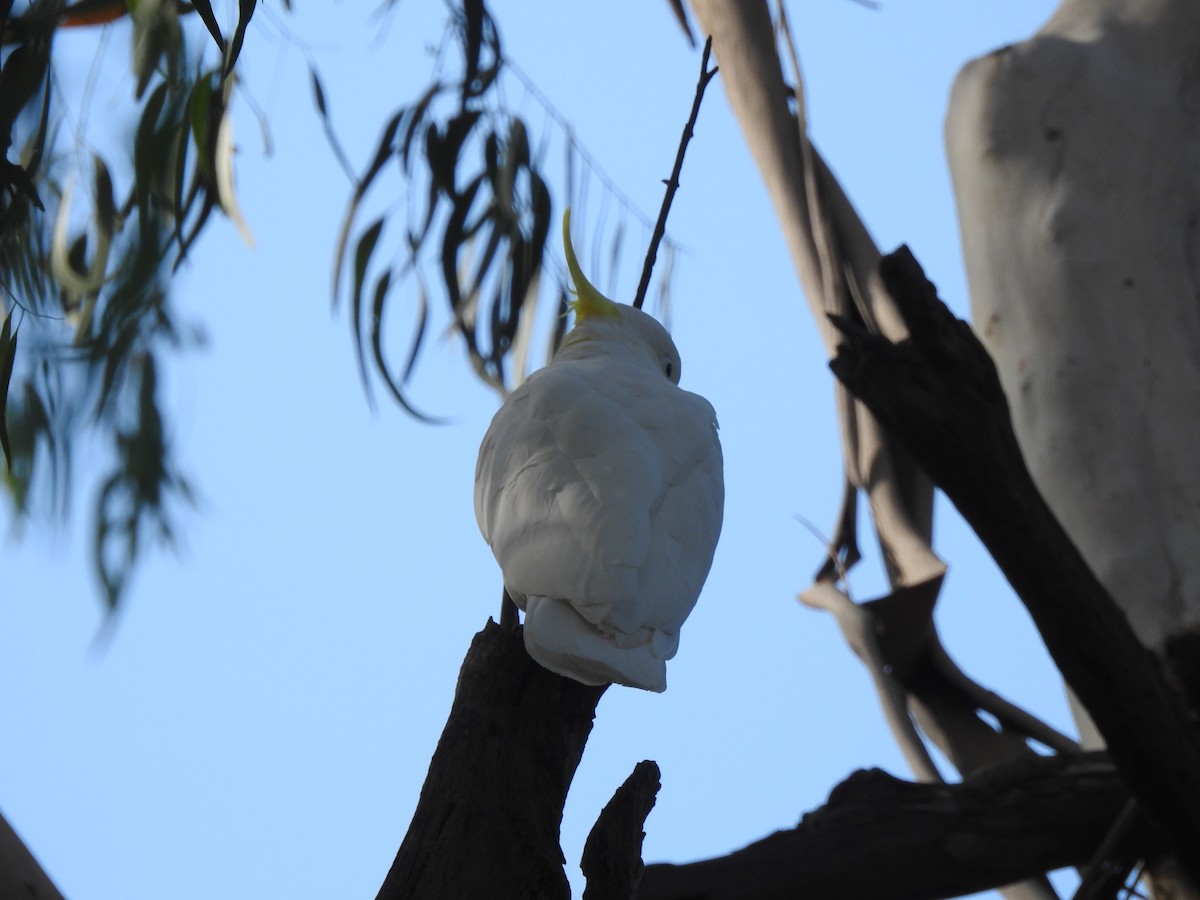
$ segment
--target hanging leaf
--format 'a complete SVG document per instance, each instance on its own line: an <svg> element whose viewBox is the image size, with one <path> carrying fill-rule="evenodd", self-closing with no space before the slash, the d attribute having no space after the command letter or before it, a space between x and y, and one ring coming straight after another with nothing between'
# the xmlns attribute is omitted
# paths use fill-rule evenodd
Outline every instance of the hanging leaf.
<svg viewBox="0 0 1200 900"><path fill-rule="evenodd" d="M156 87L145 101L135 134L134 147L135 202L141 211L147 209L154 193L163 189L164 185L157 184L154 176L164 149L162 137L159 130L159 122L168 98L168 84L164 82Z"/></svg>
<svg viewBox="0 0 1200 900"><path fill-rule="evenodd" d="M403 108L393 115L385 127L378 143L374 157L363 176L358 182L343 219L335 248L333 274L332 302L336 309L338 299L338 289L347 243L359 205L380 171L394 152L393 142L405 113ZM356 290L361 290L361 284L357 284ZM382 220L378 224L382 229ZM356 340L359 333L356 328Z"/></svg>
<svg viewBox="0 0 1200 900"><path fill-rule="evenodd" d="M428 323L428 301L427 290L424 279L418 271L416 278L418 290L417 291L418 310L417 317L417 326L414 332L414 339L407 358L403 376L403 380L407 382L414 371L420 348Z"/></svg>
<svg viewBox="0 0 1200 900"><path fill-rule="evenodd" d="M232 40L229 47L223 77L228 78L240 53L247 28L256 7L256 0L239 0L239 17Z"/></svg>
<svg viewBox="0 0 1200 900"><path fill-rule="evenodd" d="M226 109L218 127L214 161L218 199L225 214L232 221L248 247L254 247L254 240L238 204L235 191L233 167L234 145L232 134L232 118Z"/></svg>
<svg viewBox="0 0 1200 900"><path fill-rule="evenodd" d="M226 52L226 46L225 41L209 0L193 0L193 6L211 35L223 56Z"/></svg>
<svg viewBox="0 0 1200 900"><path fill-rule="evenodd" d="M74 178L69 178L61 196L53 231L49 261L51 275L67 299L68 308L72 307L78 299L100 286L91 281L84 265L77 268L71 262L72 253L69 244L69 235L70 213L74 192ZM75 255L80 255L77 249Z"/></svg>
<svg viewBox="0 0 1200 900"><path fill-rule="evenodd" d="M521 172L530 170L530 163L528 138L525 126L521 119L515 117L510 124L508 139L505 144L504 166L497 185L497 200L505 215L511 218L516 219L515 199L517 191L517 180Z"/></svg>
<svg viewBox="0 0 1200 900"><path fill-rule="evenodd" d="M398 150L404 175L411 175L411 150L414 144L414 138L427 123L428 110L433 101L444 89L441 84L435 82L410 109L404 136L401 141Z"/></svg>
<svg viewBox="0 0 1200 900"><path fill-rule="evenodd" d="M135 4L131 4L129 9L134 26L134 42L132 58L132 65L136 81L134 97L140 99L165 58L168 70L172 70L181 59L182 35L178 19L178 12L172 0L140 0Z"/></svg>
<svg viewBox="0 0 1200 900"><path fill-rule="evenodd" d="M3 453L7 469L12 470L12 456L7 424L7 402L17 347L17 335L11 326L12 310L6 315L0 330L0 449Z"/></svg>
<svg viewBox="0 0 1200 900"><path fill-rule="evenodd" d="M483 0L463 0L463 23L462 30L464 50L465 70L462 89L464 98L481 93L477 84L480 68L480 59L483 43L484 20L487 15Z"/></svg>
<svg viewBox="0 0 1200 900"><path fill-rule="evenodd" d="M481 113L477 111L463 111L453 117L446 125L444 132L436 127L430 127L426 133L426 159L432 179L431 189L435 189L452 199L457 195L456 180L458 165L461 151L475 125L479 120Z"/></svg>
<svg viewBox="0 0 1200 900"><path fill-rule="evenodd" d="M366 230L360 238L356 247L354 262L354 273L351 308L351 321L360 376L365 388L370 387L362 344L362 300L366 271L385 222L384 218L380 217L371 225Z"/></svg>
<svg viewBox="0 0 1200 900"><path fill-rule="evenodd" d="M412 362L416 357L426 329L426 318L423 314L419 316L418 325L409 354L409 363L406 367L405 373L400 383L395 380L385 358L382 341L384 305L391 283L391 271L384 273L377 282L375 287L372 308L372 322L370 338L376 367L393 398L407 412L414 417L429 424L440 424L443 420L431 417L421 412L411 405L403 391L402 386L412 369Z"/></svg>
<svg viewBox="0 0 1200 900"><path fill-rule="evenodd" d="M311 83L314 95L314 101L324 125L328 128L328 114L324 90L319 76L315 68L310 65L309 70Z"/></svg>
<svg viewBox="0 0 1200 900"><path fill-rule="evenodd" d="M34 96L46 75L50 60L49 46L44 40L17 46L8 56L0 70L0 135L8 137L19 114Z"/></svg>
<svg viewBox="0 0 1200 900"><path fill-rule="evenodd" d="M389 121L361 178L357 178L339 230L334 256L333 301L336 307L342 290L346 290L361 377L368 360L404 409L412 409L404 393L425 338L429 308L425 288L429 265L437 269L454 330L464 342L469 361L481 379L504 393L510 360L518 380L524 376L552 223L550 191L535 162L545 153L535 152L525 120L503 110L503 98L495 87L503 65L500 37L484 0L458 0L452 6L462 56L459 81L431 83L411 104L397 111ZM376 276L368 302L367 261L378 248L383 218L362 232L356 228L357 215L370 191L380 192L385 179L376 178L395 154L405 188L398 204L405 210L397 251L405 261ZM402 277L412 274L420 292L419 318L402 377L387 362L381 321ZM336 154L342 155L332 132L329 95L314 70L310 74L315 107ZM580 156L568 132L568 168L583 159L583 189L597 169L590 159ZM342 270L353 249L352 285L342 288ZM372 303L369 329L363 322L367 302ZM610 181L599 175L608 197L613 195ZM550 110L549 119L558 124L562 117ZM613 243L619 246L625 235L619 232ZM556 335L561 336L562 323L555 323Z"/></svg>
<svg viewBox="0 0 1200 900"><path fill-rule="evenodd" d="M212 78L206 76L198 79L193 88L189 100L189 119L193 142L197 150L199 163L211 181L215 179L213 152L214 141L210 135L214 118L219 122L225 113L220 107L219 93L215 89Z"/></svg>
<svg viewBox="0 0 1200 900"><path fill-rule="evenodd" d="M465 231L466 221L475 198L484 180L483 174L473 179L458 198L445 224L441 255L441 264L443 276L449 298L451 309L457 312L462 301L458 272L458 258L460 249L466 239Z"/></svg>

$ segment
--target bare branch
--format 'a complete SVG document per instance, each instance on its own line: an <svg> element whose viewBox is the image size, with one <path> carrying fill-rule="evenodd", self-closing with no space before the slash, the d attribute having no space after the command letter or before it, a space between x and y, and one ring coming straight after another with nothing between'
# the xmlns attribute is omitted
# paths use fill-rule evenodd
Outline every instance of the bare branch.
<svg viewBox="0 0 1200 900"><path fill-rule="evenodd" d="M1191 876L1200 876L1200 862L1193 850L1200 845L1200 740L1150 652L1138 641L1128 622L1083 559L1035 487L1016 441L1006 400L990 357L969 327L946 308L906 247L884 258L880 271L904 318L911 338L896 343L839 319L845 338L830 368L906 447L977 533L1029 611L1056 665L1091 715L1137 799L1167 834Z"/></svg>
<svg viewBox="0 0 1200 900"><path fill-rule="evenodd" d="M682 134L672 174L666 182L666 191L647 252L641 277L633 304L634 308L642 308L656 258L658 247L665 235L665 224L674 195L680 185L679 180L687 146L693 134L703 96L709 83L718 71L717 66L709 70L708 65L712 48L712 37L705 41L701 63L701 71L690 115Z"/></svg>
<svg viewBox="0 0 1200 900"><path fill-rule="evenodd" d="M1128 789L1103 753L1028 758L992 769L955 786L904 782L880 770L858 771L834 789L824 807L806 815L795 829L778 832L725 857L678 866L661 864L647 866L638 900L791 900L799 896L830 900L934 900L999 887L1054 869L1086 862L1128 800ZM1135 836L1143 845L1127 847L1133 851L1145 849L1146 833Z"/></svg>
<svg viewBox="0 0 1200 900"><path fill-rule="evenodd" d="M639 763L602 811L586 842L580 867L587 880L583 900L628 900L635 892L644 868L641 857L644 821L654 805L660 785L660 771L656 763L646 760Z"/></svg>

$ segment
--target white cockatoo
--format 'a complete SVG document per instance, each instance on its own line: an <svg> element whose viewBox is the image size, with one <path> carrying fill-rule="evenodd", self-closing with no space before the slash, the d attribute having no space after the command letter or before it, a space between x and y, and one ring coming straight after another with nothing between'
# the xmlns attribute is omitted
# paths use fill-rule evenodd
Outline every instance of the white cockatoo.
<svg viewBox="0 0 1200 900"><path fill-rule="evenodd" d="M566 259L577 297L570 303L576 322L551 362L510 394L494 417L482 443L477 464L474 497L477 521L501 568L506 592L525 613L524 643L532 658L546 668L585 684L618 683L660 692L666 688L666 663L677 651L681 626L693 608L710 568L722 523L724 491L722 454L714 409L704 398L679 388L680 356L667 331L647 313L605 298L585 279L571 246L568 209L563 224Z"/></svg>

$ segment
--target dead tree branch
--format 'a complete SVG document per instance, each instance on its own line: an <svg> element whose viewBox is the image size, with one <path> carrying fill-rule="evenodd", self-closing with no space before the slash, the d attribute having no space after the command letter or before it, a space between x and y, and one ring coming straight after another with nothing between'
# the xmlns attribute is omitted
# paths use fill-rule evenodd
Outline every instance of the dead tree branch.
<svg viewBox="0 0 1200 900"><path fill-rule="evenodd" d="M566 795L591 730L597 703L606 688L585 686L544 669L527 656L520 628L509 631L490 621L473 641L461 669L452 710L436 749L410 826L377 900L441 899L451 897L511 897L570 898L558 836Z"/></svg>
<svg viewBox="0 0 1200 900"><path fill-rule="evenodd" d="M601 813L586 842L580 867L587 881L583 900L628 900L635 895L644 868L641 855L645 820L654 805L660 785L660 770L654 761L641 761Z"/></svg>
<svg viewBox="0 0 1200 900"><path fill-rule="evenodd" d="M1056 665L1092 716L1136 798L1167 835L1193 879L1200 876L1200 769L1200 740L1150 652L1139 643L1127 621L1082 558L1038 492L1026 468L1013 431L1006 400L990 357L969 327L946 309L909 250L902 247L881 262L881 274L906 323L911 337L895 343L840 318L844 341L830 367L837 376L906 447L977 533L1029 611Z"/></svg>
<svg viewBox="0 0 1200 900"><path fill-rule="evenodd" d="M795 829L778 832L728 856L684 865L649 865L637 900L793 900L797 897L819 897L825 900L932 900L1000 887L1050 870L1087 862L1128 799L1128 790L1104 753L1028 758L994 768L957 785L905 782L879 770L858 771L833 790L826 805L806 816Z"/></svg>

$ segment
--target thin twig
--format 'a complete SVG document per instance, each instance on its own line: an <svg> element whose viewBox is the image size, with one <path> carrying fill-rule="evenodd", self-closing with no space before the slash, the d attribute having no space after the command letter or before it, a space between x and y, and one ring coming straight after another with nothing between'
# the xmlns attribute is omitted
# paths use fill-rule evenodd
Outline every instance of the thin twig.
<svg viewBox="0 0 1200 900"><path fill-rule="evenodd" d="M665 224L674 195L679 187L679 180L687 145L692 137L704 93L709 83L718 71L718 67L708 68L712 45L712 37L708 36L704 46L701 64L701 71L690 116L684 128L671 177L665 182L666 190L645 260L641 278L633 304L635 308L641 309L647 292L659 245L665 233Z"/></svg>

